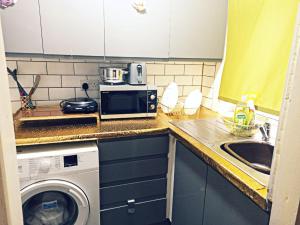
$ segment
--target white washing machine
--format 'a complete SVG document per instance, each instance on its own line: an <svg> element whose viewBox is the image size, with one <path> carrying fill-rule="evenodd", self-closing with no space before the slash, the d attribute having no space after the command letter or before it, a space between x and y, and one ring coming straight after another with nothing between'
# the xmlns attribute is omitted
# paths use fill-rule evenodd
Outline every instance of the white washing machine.
<svg viewBox="0 0 300 225"><path fill-rule="evenodd" d="M21 190L24 225L100 225L99 188L99 173L98 150L96 142L83 142L81 143L73 143L33 146L23 147L19 147L17 156Z"/></svg>

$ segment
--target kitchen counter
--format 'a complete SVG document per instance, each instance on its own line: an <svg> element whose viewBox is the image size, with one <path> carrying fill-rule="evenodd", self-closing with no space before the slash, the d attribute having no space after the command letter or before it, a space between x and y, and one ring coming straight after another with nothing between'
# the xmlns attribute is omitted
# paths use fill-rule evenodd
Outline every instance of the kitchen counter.
<svg viewBox="0 0 300 225"><path fill-rule="evenodd" d="M66 125L61 125L53 124L53 122L25 123L20 123L15 126L16 145L21 146L41 144L45 144L67 142L96 140L101 139L114 138L143 135L153 135L157 134L168 133L168 125L159 114L156 118L136 119L109 120L105 121L101 121L97 124L92 123L80 124L71 124L63 123Z"/></svg>
<svg viewBox="0 0 300 225"><path fill-rule="evenodd" d="M218 114L202 107L197 114L193 116L180 116L182 115L167 116L160 112L156 118L116 120L101 121L97 124L73 125L57 125L47 126L33 123L30 127L19 124L15 125L16 146L20 146L66 142L85 141L103 139L126 137L132 137L142 135L151 135L171 133L185 145L201 158L209 165L221 174L241 191L255 202L259 206L263 209L267 209L267 188L258 182L205 145L204 143L200 142L170 123L170 121L175 120L204 119L213 119L218 117Z"/></svg>

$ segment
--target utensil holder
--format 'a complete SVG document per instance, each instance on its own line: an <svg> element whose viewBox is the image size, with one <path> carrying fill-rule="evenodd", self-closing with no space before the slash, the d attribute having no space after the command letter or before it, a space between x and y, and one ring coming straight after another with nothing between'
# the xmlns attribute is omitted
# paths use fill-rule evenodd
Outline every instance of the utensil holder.
<svg viewBox="0 0 300 225"><path fill-rule="evenodd" d="M28 96L20 96L21 104L21 110L31 110L35 108L33 105L33 104L31 100L30 96L26 95Z"/></svg>

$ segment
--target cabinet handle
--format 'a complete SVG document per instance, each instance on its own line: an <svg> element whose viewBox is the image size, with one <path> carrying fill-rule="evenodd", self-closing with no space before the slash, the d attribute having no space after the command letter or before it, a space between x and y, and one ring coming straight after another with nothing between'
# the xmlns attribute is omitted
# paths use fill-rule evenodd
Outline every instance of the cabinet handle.
<svg viewBox="0 0 300 225"><path fill-rule="evenodd" d="M130 214L134 214L135 212L135 199L132 199L127 201L128 207L128 213Z"/></svg>

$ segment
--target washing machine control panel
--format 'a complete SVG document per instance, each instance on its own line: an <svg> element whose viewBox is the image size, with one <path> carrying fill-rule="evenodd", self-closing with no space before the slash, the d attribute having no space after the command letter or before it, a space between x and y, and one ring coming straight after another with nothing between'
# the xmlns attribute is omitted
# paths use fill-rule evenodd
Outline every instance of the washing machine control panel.
<svg viewBox="0 0 300 225"><path fill-rule="evenodd" d="M46 177L49 175L59 174L78 171L76 172L80 173L81 171L94 170L99 168L98 153L98 149L95 151L80 152L74 153L65 151L59 152L47 152L47 154L30 154L18 155L18 170L20 179L39 179L42 177Z"/></svg>
<svg viewBox="0 0 300 225"><path fill-rule="evenodd" d="M78 164L78 156L76 155L67 155L69 156L64 156L64 167L68 167L77 166Z"/></svg>
<svg viewBox="0 0 300 225"><path fill-rule="evenodd" d="M40 161L39 170L43 173L48 173L51 167L51 160L49 158L45 158Z"/></svg>

